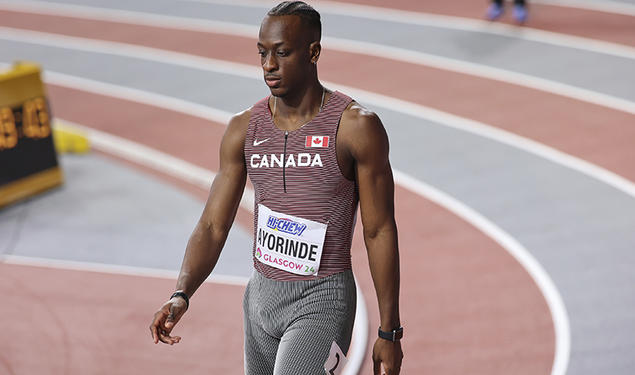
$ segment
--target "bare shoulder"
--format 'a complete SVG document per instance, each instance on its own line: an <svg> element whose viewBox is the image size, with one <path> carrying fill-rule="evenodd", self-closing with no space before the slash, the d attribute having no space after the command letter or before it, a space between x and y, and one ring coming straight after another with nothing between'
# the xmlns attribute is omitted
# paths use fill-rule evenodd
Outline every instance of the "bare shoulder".
<svg viewBox="0 0 635 375"><path fill-rule="evenodd" d="M251 107L233 115L230 119L228 123L228 131L246 130L248 126L251 116L252 109Z"/></svg>
<svg viewBox="0 0 635 375"><path fill-rule="evenodd" d="M351 153L357 159L361 153L376 152L388 147L388 141L386 132L382 123L378 115L354 101L344 111L341 118L339 136Z"/></svg>
<svg viewBox="0 0 635 375"><path fill-rule="evenodd" d="M228 141L232 143L242 143L241 140L244 141L251 116L251 107L241 112L234 114L230 119L227 126L224 137L223 138L223 142Z"/></svg>
<svg viewBox="0 0 635 375"><path fill-rule="evenodd" d="M353 100L343 112L340 126L347 128L345 130L351 131L372 130L372 128L383 127L381 121L376 113L364 107L360 104L354 101Z"/></svg>
<svg viewBox="0 0 635 375"><path fill-rule="evenodd" d="M221 142L221 165L228 155L232 159L241 160L243 155L243 148L251 114L251 108L249 108L232 116L229 121Z"/></svg>

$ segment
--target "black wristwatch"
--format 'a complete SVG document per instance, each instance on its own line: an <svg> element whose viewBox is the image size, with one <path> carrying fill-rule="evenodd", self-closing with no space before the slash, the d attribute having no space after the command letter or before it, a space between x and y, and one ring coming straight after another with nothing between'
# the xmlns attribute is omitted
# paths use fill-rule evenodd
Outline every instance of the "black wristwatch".
<svg viewBox="0 0 635 375"><path fill-rule="evenodd" d="M186 303L186 309L189 309L189 298L186 293L185 293L182 291L177 291L171 295L170 299L174 298L175 297L179 297L183 299Z"/></svg>
<svg viewBox="0 0 635 375"><path fill-rule="evenodd" d="M400 326L400 327L391 331L387 332L381 330L381 327L378 328L378 334L380 338L393 342L400 340L403 336L403 327Z"/></svg>

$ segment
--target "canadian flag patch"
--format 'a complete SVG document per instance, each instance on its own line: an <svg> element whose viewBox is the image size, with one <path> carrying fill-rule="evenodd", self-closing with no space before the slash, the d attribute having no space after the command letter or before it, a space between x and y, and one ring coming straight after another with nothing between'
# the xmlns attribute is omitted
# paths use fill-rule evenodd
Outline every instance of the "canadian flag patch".
<svg viewBox="0 0 635 375"><path fill-rule="evenodd" d="M306 136L306 140L305 147L308 148L312 148L316 147L320 148L324 148L328 147L329 143L329 136Z"/></svg>

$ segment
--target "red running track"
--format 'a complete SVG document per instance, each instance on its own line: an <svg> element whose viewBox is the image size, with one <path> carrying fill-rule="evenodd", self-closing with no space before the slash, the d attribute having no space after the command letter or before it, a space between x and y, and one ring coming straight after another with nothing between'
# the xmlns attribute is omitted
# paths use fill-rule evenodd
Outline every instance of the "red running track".
<svg viewBox="0 0 635 375"><path fill-rule="evenodd" d="M245 287L206 283L197 291L186 319L179 323L178 330L183 337L181 344L171 347L153 344L148 326L153 313L160 304L167 299L174 286L174 280L167 279L16 265L0 263L0 292L7 303L3 303L4 339L0 341L0 373L11 375L35 374L43 375L99 374L242 374L242 326L238 318L242 312L242 292ZM206 332L200 327L211 327Z"/></svg>
<svg viewBox="0 0 635 375"><path fill-rule="evenodd" d="M631 114L549 93L512 84L390 59L330 50L326 47L320 59L320 77L327 80L427 106L477 121L529 138L607 169L635 182L635 149L632 145L635 133ZM257 64L256 39L204 32L200 32L80 19L71 17L46 16L15 12L0 11L0 25L92 39L120 42L252 65ZM496 105L496 110L482 111L492 105ZM364 60L364 64L350 63Z"/></svg>
<svg viewBox="0 0 635 375"><path fill-rule="evenodd" d="M419 373L451 374L456 372L477 374L549 374L553 359L554 351L554 333L550 313L540 292L525 270L502 248L473 227L442 208L398 186L396 190L396 213L399 227L402 259L402 319L409 332L403 342L408 358L404 365L404 374ZM49 85L51 103L59 117L139 142L209 169L218 163L217 155L202 150L217 150L223 126L158 108L86 92ZM360 230L354 238L353 259L355 273L366 298L372 333L378 320L376 302ZM168 130L176 123L189 134L197 134L189 140L188 148L182 147L178 139L174 142L166 140L174 133ZM201 325L199 335L216 325ZM367 358L363 374L372 370ZM229 321L240 323L239 314ZM197 303L209 303L197 297ZM116 106L121 111L109 111ZM431 353L424 357L418 353ZM251 230L248 220L246 230Z"/></svg>
<svg viewBox="0 0 635 375"><path fill-rule="evenodd" d="M533 3L528 0L529 17L528 21L525 25L530 28L582 37L631 46L635 46L635 39L633 35L635 17L628 15L578 8ZM485 12L489 2L485 0L477 1L469 0L436 1L392 0L388 3L382 0L343 0L342 2L361 5L369 5L381 8L394 9L476 19L484 19ZM506 3L508 9L506 14L500 22L512 24L511 11L511 4Z"/></svg>
<svg viewBox="0 0 635 375"><path fill-rule="evenodd" d="M403 373L540 374L549 372L553 358L553 326L544 300L526 272L498 245L471 226L440 207L402 188L397 188L396 197L402 256L402 317L408 332L404 341L406 356ZM487 123L540 141L606 167L633 180L635 172L627 162L635 152L627 141L633 138L633 128L628 126L631 117L619 112L509 84L390 60L326 50L321 63L322 78L416 102ZM87 284L92 294L139 283L148 296L148 304L124 315L125 325L116 310L129 311L127 306L109 306L125 299L120 292L93 307L90 298L77 296L62 288L56 291L48 285L71 285L74 280L92 278L84 273L68 280L55 274L59 271L4 264L0 276L6 285L24 289L22 300L8 293L21 308L9 310L9 316L16 321L26 318L18 313L32 307L28 319L36 322L50 320L47 326L17 324L18 329L37 327L45 340L38 340L37 332L24 336L31 340L0 343L0 353L13 353L7 358L0 354L5 367L15 369L23 365L25 356L16 354L29 345L54 344L54 350L43 350L42 358L49 358L53 373L109 366L113 373L140 372L170 365L153 366L164 361L178 362L180 348L154 348L145 337L150 314L173 286L172 281L157 286L127 275L124 282L100 276ZM49 86L54 110L58 116L136 141L213 170L217 168L216 152L223 126L182 114L57 86ZM256 61L255 40L210 33L202 33L46 16L0 12L0 23L15 27L37 25L36 30L144 45L251 64ZM211 345L212 351L187 350L200 367L186 369L196 373L206 371L240 373L242 368L242 336L228 342L209 340L202 327L227 327L229 321L239 324L241 288L209 285L210 292L197 294L195 301L202 308L216 310L219 299L232 312L217 319L197 320L192 309L192 327L188 330L187 319L181 327L185 342L195 342L202 346ZM372 333L378 320L374 293L367 266L365 251L358 230L353 247L355 273L366 296ZM343 63L362 59L371 71L387 67L403 75L392 75L390 80L366 80L367 69ZM487 114L481 112L483 92L488 92L487 102L501 100L500 112ZM186 127L197 139L174 137L173 123ZM525 111L517 122L508 123L509 113L517 113L519 102ZM426 6L453 7L458 3L426 2ZM99 350L112 360L104 362L87 348ZM429 91L408 92L408 86L431 87ZM460 1L466 11L474 12L477 4ZM620 28L619 17L610 19L615 26L607 34ZM238 52L220 56L215 53L227 48ZM118 114L108 110L114 105L124 109ZM134 334L122 336L118 328L125 328ZM239 220L249 231L250 219ZM396 1L394 6L419 3ZM371 371L368 358L363 373ZM609 19L593 12L596 20ZM74 323L72 327L66 327L65 319ZM47 289L38 289L40 283L47 284ZM92 336L99 338L99 343L91 342ZM144 333L136 334L139 324ZM615 151L606 157L607 148Z"/></svg>

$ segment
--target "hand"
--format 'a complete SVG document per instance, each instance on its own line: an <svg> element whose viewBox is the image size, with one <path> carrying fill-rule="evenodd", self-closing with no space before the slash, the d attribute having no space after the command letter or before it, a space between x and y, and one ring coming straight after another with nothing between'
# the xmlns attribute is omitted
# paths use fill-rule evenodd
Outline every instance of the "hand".
<svg viewBox="0 0 635 375"><path fill-rule="evenodd" d="M179 342L182 338L179 336L170 336L171 331L183 315L188 308L184 299L179 297L174 297L168 301L154 314L154 318L149 328L151 332L154 343L156 344L160 341L164 343L172 345Z"/></svg>
<svg viewBox="0 0 635 375"><path fill-rule="evenodd" d="M398 375L400 371L403 355L400 340L393 342L378 337L373 348L373 352L372 356L373 362L373 375L382 375L381 370L382 363L386 375Z"/></svg>

